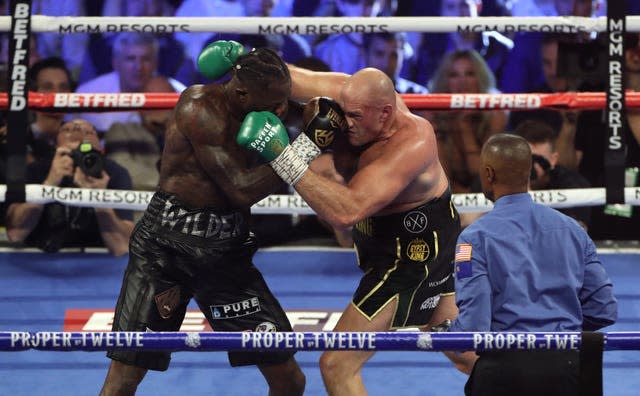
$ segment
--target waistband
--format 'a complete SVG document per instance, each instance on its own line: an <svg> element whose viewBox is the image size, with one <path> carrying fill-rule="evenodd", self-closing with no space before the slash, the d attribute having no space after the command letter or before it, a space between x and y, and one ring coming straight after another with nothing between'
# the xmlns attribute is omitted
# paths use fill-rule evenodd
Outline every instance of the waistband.
<svg viewBox="0 0 640 396"><path fill-rule="evenodd" d="M153 195L141 221L155 231L161 230L171 235L186 237L210 241L228 240L247 237L249 233L249 210L243 211L225 210L209 207L194 209L188 207L173 195L159 190Z"/></svg>
<svg viewBox="0 0 640 396"><path fill-rule="evenodd" d="M414 235L421 234L427 231L441 228L444 224L448 224L457 219L457 212L451 203L451 193L448 189L444 194L425 203L405 211L381 216L373 216L362 220L354 226L354 231L369 237L384 236L390 235L397 236L401 234Z"/></svg>

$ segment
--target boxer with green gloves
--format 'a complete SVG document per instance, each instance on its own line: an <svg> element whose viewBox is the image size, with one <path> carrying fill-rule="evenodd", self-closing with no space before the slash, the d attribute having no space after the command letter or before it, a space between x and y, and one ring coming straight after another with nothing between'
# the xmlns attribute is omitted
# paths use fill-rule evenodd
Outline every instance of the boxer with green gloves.
<svg viewBox="0 0 640 396"><path fill-rule="evenodd" d="M286 150L289 145L289 139L285 127L274 114L267 112L252 113L248 115L241 127L237 140L239 144L259 153L264 158L269 161L279 175L290 184L296 184L288 179L293 171L295 182L307 168L298 163L298 158L305 166L323 152L330 149L337 133L343 133L348 127L342 110L335 100L328 97L316 97L309 100L303 112L303 120L304 128L302 132L290 145L292 152ZM280 174L278 169L288 173L286 177ZM277 157L286 151L286 155L281 158ZM286 161L293 161L293 164L285 165Z"/></svg>
<svg viewBox="0 0 640 396"><path fill-rule="evenodd" d="M245 49L243 45L235 41L218 40L208 45L200 54L197 61L197 65L200 72L207 78L213 80L217 80L226 74L234 65L239 56L245 54Z"/></svg>
<svg viewBox="0 0 640 396"><path fill-rule="evenodd" d="M275 115L269 112L258 112L250 113L242 124L237 139L239 144L259 153L262 157L269 161L277 174L290 184L294 185L308 167L305 166L323 152L330 149L336 134L346 131L347 125L342 109L334 100L328 97L316 97L309 100L303 112L303 120L304 128L302 132L289 146L289 138L285 127Z"/></svg>
<svg viewBox="0 0 640 396"><path fill-rule="evenodd" d="M308 168L307 163L289 143L289 138L285 127L277 116L270 112L266 111L260 112L252 112L247 115L241 125L236 139L237 143L246 148L257 153L262 157L269 162L274 171L286 182L294 186ZM309 145L313 143L309 139Z"/></svg>

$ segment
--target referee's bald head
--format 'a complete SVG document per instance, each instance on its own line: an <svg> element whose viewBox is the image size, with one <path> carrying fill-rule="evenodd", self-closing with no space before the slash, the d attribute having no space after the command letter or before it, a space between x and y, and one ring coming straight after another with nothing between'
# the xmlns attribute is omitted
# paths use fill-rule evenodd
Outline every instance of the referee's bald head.
<svg viewBox="0 0 640 396"><path fill-rule="evenodd" d="M496 199L503 195L528 191L531 168L532 155L530 147L527 141L523 138L516 135L504 133L500 133L490 137L483 146L481 154L482 164L480 171L480 175L483 187L483 191L491 199Z"/></svg>

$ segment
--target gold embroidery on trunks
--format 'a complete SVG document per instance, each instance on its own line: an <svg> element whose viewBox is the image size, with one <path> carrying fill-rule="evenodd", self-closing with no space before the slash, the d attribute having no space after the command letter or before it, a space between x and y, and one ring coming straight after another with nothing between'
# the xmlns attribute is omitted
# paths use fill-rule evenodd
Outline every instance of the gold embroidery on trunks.
<svg viewBox="0 0 640 396"><path fill-rule="evenodd" d="M373 232L372 227L372 219L370 218L366 218L356 223L354 227L358 230L358 231L367 236L372 236Z"/></svg>
<svg viewBox="0 0 640 396"><path fill-rule="evenodd" d="M406 252L408 258L413 261L422 262L426 261L429 257L430 251L428 244L422 239L417 238L408 243L407 247Z"/></svg>

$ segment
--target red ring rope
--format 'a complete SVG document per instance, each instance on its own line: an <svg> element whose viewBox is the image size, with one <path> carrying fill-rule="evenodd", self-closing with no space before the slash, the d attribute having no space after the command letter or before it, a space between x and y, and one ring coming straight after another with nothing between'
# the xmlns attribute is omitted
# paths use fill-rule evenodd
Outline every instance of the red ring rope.
<svg viewBox="0 0 640 396"><path fill-rule="evenodd" d="M566 92L563 93L484 94L405 94L401 95L409 108L416 110L486 110L497 109L530 110L542 108L561 110L575 109L582 110L595 110L605 108L606 98L604 92L586 92L574 93ZM75 112L79 110L95 112L106 111L120 111L144 109L169 109L175 107L179 94L175 93L46 93L28 92L29 108L44 111ZM640 92L626 92L626 106L630 108L640 107ZM8 109L8 95L0 92L0 109Z"/></svg>

